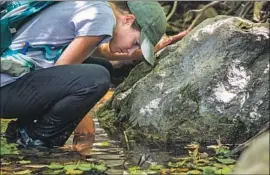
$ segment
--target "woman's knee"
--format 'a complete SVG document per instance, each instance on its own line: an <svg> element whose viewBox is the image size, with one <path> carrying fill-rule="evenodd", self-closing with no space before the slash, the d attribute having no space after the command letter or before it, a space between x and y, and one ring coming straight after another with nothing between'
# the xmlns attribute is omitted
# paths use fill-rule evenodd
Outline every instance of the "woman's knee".
<svg viewBox="0 0 270 175"><path fill-rule="evenodd" d="M83 64L95 64L100 65L104 67L109 71L110 75L113 75L113 68L114 70L113 66L110 61L107 60L107 59L95 57L90 57L84 61Z"/></svg>
<svg viewBox="0 0 270 175"><path fill-rule="evenodd" d="M104 67L100 65L94 64L90 64L92 65L85 65L86 69L88 68L89 69L85 71L84 78L83 78L87 83L87 80L91 79L92 80L88 82L95 81L94 82L95 84L98 88L100 92L106 93L108 90L110 86L111 82L111 77L109 71ZM91 74L91 78L90 77Z"/></svg>

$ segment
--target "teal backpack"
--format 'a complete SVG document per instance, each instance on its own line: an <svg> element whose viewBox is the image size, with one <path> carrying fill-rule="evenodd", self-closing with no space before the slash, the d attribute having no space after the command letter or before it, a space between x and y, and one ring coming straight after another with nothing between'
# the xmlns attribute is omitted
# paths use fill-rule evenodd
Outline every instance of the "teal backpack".
<svg viewBox="0 0 270 175"><path fill-rule="evenodd" d="M11 51L9 48L12 42L13 36L21 26L39 12L53 4L57 3L57 1L45 1L22 0L18 1L0 1L1 13L1 53L0 51L1 59L1 73L5 73L9 74L13 76L20 76L31 71L35 70L35 65L31 59L25 55L27 49L31 47L27 41L23 44L25 45L23 49L16 51ZM51 60L56 60L67 46L67 45L60 48L56 55L52 56L50 47L46 45L36 49L41 49L45 51L46 59Z"/></svg>
<svg viewBox="0 0 270 175"><path fill-rule="evenodd" d="M56 3L56 1L6 1L1 3L1 9L1 50L0 54L2 55L3 52L8 49L9 46L11 45L12 39L13 34L16 33L17 29L19 29L21 25L27 21L31 17L52 4Z"/></svg>

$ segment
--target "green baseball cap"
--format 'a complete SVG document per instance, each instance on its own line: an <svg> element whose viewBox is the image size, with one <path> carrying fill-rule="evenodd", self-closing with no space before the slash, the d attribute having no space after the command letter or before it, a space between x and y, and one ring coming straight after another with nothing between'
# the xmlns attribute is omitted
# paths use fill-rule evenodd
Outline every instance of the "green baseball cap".
<svg viewBox="0 0 270 175"><path fill-rule="evenodd" d="M165 14L160 4L156 1L128 1L128 6L132 14L136 15L136 20L139 25L141 29L140 43L140 47L145 61L154 66L155 61L156 59L154 53L154 47L159 41L166 31L166 23L167 23Z"/></svg>

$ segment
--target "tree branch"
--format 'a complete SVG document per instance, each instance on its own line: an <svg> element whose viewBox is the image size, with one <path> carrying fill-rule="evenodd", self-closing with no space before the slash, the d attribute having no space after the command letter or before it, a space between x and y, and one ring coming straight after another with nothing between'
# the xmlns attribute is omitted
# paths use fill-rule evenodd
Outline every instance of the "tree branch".
<svg viewBox="0 0 270 175"><path fill-rule="evenodd" d="M269 122L267 122L264 126L259 132L259 133L254 136L245 142L241 144L235 148L233 149L231 153L234 154L236 154L243 151L244 149L250 145L253 140L257 138L262 134L269 130Z"/></svg>
<svg viewBox="0 0 270 175"><path fill-rule="evenodd" d="M242 4L242 3L243 2L239 1L235 3L237 4L233 7L235 8L230 9L225 15L231 15L238 9L239 9Z"/></svg>
<svg viewBox="0 0 270 175"><path fill-rule="evenodd" d="M250 1L249 0L246 4L242 5L242 8L238 16L242 17L243 19L244 17L252 7L254 2Z"/></svg>
<svg viewBox="0 0 270 175"><path fill-rule="evenodd" d="M178 1L174 1L174 3L172 9L166 18L167 21L169 21L169 20L173 15L175 12L177 8L177 5Z"/></svg>
<svg viewBox="0 0 270 175"><path fill-rule="evenodd" d="M189 27L188 30L190 30L196 26L198 21L202 15L207 9L216 5L222 2L220 1L214 1L210 3L206 5L206 6L199 10L191 10L191 12L193 12L198 13L198 14L195 19L194 19L192 23Z"/></svg>

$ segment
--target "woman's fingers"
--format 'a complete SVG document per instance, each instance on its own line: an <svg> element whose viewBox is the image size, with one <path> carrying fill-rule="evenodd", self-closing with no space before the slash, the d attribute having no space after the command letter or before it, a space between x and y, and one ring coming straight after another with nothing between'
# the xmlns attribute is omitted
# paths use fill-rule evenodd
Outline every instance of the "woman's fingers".
<svg viewBox="0 0 270 175"><path fill-rule="evenodd" d="M167 38L163 39L155 46L154 51L155 53L159 51L165 47L172 43L173 40L170 36L169 38L165 37Z"/></svg>
<svg viewBox="0 0 270 175"><path fill-rule="evenodd" d="M159 43L155 46L154 51L155 53L161 50L167 46L171 44L175 43L179 41L185 36L188 34L191 29L192 28L188 28L188 29L175 35L168 37L167 36L163 37Z"/></svg>
<svg viewBox="0 0 270 175"><path fill-rule="evenodd" d="M172 37L172 42L170 43L174 43L180 40L189 33L189 30L185 30L185 31L179 33L173 36Z"/></svg>

